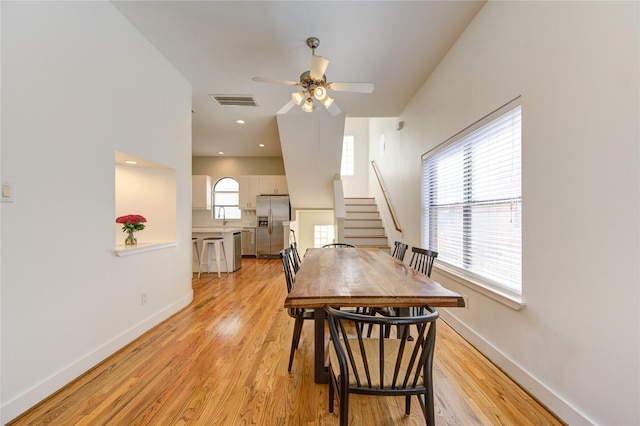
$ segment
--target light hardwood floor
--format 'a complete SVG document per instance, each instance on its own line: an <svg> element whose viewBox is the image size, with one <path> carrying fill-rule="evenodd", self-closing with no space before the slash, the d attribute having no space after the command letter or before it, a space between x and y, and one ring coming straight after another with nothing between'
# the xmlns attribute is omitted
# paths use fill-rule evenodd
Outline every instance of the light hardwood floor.
<svg viewBox="0 0 640 426"><path fill-rule="evenodd" d="M313 383L313 324L305 324L299 349L295 356L292 374L286 372L293 325L293 321L282 307L286 291L280 260L243 259L243 266L238 272L217 278L217 274L203 274L202 279L193 278L194 300L191 305L159 325L11 423L15 425L286 425L338 425L338 416L327 412L327 386ZM440 425L557 425L562 423L521 389L439 319L434 368L436 423ZM352 396L350 406L350 425L424 425L424 420L417 399L412 405L412 415L404 416L404 398Z"/></svg>

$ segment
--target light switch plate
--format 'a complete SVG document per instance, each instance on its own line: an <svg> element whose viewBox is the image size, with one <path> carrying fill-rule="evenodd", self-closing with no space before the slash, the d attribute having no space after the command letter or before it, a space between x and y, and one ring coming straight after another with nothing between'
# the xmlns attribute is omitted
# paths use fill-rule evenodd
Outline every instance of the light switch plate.
<svg viewBox="0 0 640 426"><path fill-rule="evenodd" d="M13 182L7 181L2 181L1 186L2 188L0 200L2 202L10 202L10 203L14 202L14 187Z"/></svg>

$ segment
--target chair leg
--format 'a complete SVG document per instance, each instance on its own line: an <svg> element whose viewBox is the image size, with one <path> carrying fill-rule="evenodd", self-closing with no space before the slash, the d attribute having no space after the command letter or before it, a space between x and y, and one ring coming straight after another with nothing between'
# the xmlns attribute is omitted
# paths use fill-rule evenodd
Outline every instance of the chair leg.
<svg viewBox="0 0 640 426"><path fill-rule="evenodd" d="M294 357L295 353L295 349L293 339L290 351L290 356L288 366L288 372L291 373L291 370Z"/></svg>
<svg viewBox="0 0 640 426"><path fill-rule="evenodd" d="M432 378L428 377L425 384L426 389L424 396L424 413L426 421L426 424L431 426L435 425L435 409L434 405L433 384Z"/></svg>
<svg viewBox="0 0 640 426"><path fill-rule="evenodd" d="M408 417L410 415L411 407L411 397L412 396L409 395L405 396L405 413Z"/></svg>
<svg viewBox="0 0 640 426"><path fill-rule="evenodd" d="M299 318L295 318L294 329L292 340L288 368L288 372L291 372L292 365L296 349L297 349L303 323L303 319Z"/></svg>
<svg viewBox="0 0 640 426"><path fill-rule="evenodd" d="M348 389L348 385L343 378L340 382L340 386L341 390L340 389L339 395L340 403L339 401L340 415L340 426L348 426L348 422L349 418L348 414L349 410Z"/></svg>
<svg viewBox="0 0 640 426"><path fill-rule="evenodd" d="M332 371L329 372L331 376L329 381L329 385L328 400L329 413L333 413L334 411L334 404L335 390L334 388L335 384Z"/></svg>
<svg viewBox="0 0 640 426"><path fill-rule="evenodd" d="M301 338L301 333L304 321L303 319L299 318L298 317L295 321L294 328L295 348L297 350L299 346L300 336Z"/></svg>

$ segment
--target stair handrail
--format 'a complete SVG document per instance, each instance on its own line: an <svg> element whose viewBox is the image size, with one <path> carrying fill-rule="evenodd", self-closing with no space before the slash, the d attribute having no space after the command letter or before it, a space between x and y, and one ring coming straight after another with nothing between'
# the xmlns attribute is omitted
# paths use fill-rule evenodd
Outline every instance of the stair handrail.
<svg viewBox="0 0 640 426"><path fill-rule="evenodd" d="M382 192L393 222L395 228L397 232L402 232L402 228L400 226L394 210L392 206L386 190L385 188L378 169L374 161L372 159L371 163L374 171Z"/></svg>

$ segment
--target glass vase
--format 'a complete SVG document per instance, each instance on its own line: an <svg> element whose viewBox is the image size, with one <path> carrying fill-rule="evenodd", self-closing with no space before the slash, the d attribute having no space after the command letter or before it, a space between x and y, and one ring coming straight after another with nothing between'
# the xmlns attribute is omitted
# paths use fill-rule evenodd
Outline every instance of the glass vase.
<svg viewBox="0 0 640 426"><path fill-rule="evenodd" d="M128 230L127 232L127 236L125 240L125 246L128 247L132 247L137 245L137 240L134 235L134 231L132 230Z"/></svg>

